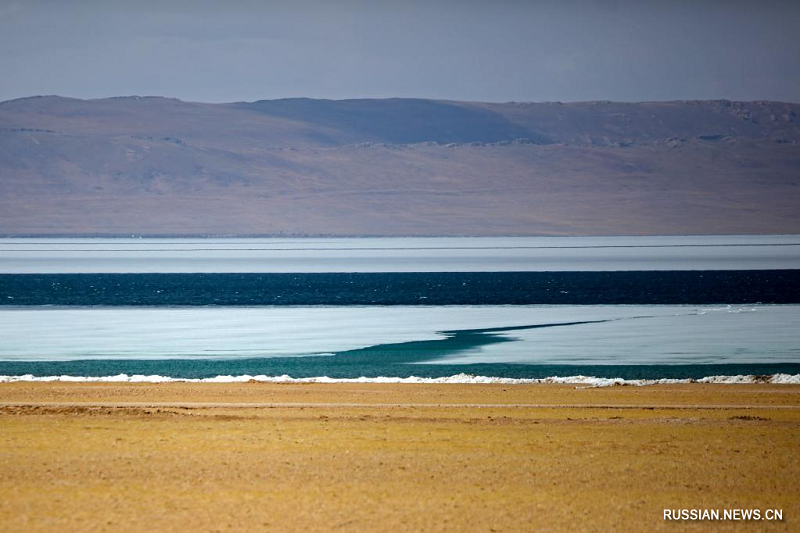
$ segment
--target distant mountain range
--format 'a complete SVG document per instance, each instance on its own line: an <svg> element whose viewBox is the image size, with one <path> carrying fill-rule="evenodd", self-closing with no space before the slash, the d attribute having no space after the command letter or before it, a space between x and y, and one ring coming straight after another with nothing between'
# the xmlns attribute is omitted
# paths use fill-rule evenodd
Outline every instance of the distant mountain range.
<svg viewBox="0 0 800 533"><path fill-rule="evenodd" d="M46 96L0 102L0 235L556 235L800 233L800 105L776 102L686 101L635 103L477 103L413 99L341 100L288 99L226 104L193 103L161 97L121 97L91 100Z"/></svg>

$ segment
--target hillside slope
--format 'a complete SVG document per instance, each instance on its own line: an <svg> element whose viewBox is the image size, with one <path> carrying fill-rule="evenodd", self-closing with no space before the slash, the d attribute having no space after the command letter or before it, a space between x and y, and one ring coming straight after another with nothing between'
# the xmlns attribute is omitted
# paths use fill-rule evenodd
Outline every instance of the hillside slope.
<svg viewBox="0 0 800 533"><path fill-rule="evenodd" d="M32 97L0 103L0 234L13 235L280 235L454 235L800 233L800 105L774 102L697 101L641 103L517 103L497 104L406 99L336 101L294 99L225 104L202 104L157 97L122 97L88 101L57 97Z"/></svg>

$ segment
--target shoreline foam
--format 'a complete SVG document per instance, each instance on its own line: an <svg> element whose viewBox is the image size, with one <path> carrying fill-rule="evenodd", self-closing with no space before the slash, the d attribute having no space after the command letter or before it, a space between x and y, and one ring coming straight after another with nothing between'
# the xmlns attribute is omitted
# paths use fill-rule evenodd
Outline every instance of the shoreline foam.
<svg viewBox="0 0 800 533"><path fill-rule="evenodd" d="M288 375L275 376L257 375L220 375L208 378L177 378L159 375L121 374L110 376L35 376L31 374L12 376L0 374L0 383L29 382L97 382L120 383L168 383L175 382L198 383L241 383L252 382L275 383L385 383L410 384L570 384L594 387L623 386L645 386L649 385L698 383L705 384L800 384L800 374L779 374L769 375L729 375L709 376L697 379L688 378L682 379L667 378L661 379L639 379L605 378L579 375L573 376L557 376L542 378L510 378L461 374L445 377L432 378L416 377L383 377L333 378L325 376L302 378L294 378Z"/></svg>

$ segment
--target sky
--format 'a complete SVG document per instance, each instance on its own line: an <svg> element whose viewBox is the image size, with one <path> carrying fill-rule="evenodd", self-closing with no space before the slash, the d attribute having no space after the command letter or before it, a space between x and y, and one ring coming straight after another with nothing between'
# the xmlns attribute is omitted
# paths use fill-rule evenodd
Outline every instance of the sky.
<svg viewBox="0 0 800 533"><path fill-rule="evenodd" d="M376 0L370 1L321 0L251 1L90 0L18 1L0 0L0 100L44 94L91 98L126 95L157 95L204 102L225 102L294 97L332 98L411 97L499 102L514 101L575 101L598 100L637 101L688 99L779 100L800 103L800 1L675 0L563 0L559 1L483 0Z"/></svg>

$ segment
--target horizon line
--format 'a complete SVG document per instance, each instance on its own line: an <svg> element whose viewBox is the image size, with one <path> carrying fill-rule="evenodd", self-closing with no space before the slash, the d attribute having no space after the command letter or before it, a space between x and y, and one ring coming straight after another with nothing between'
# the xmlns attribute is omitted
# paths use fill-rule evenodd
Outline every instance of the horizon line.
<svg viewBox="0 0 800 533"><path fill-rule="evenodd" d="M763 103L800 105L800 102L784 100L757 99L741 100L726 98L652 100L611 100L607 99L566 101L556 100L516 100L498 101L466 100L438 98L394 96L388 97L320 98L304 96L298 96L260 99L256 100L240 100L209 102L204 101L186 100L177 97L158 95L118 95L94 98L84 98L54 94L38 94L18 97L0 101L0 105L25 100L52 98L85 102L97 102L109 100L144 100L155 99L170 100L190 104L215 105L250 104L262 102L272 102L294 100L305 100L329 102L376 101L409 100L462 103L475 103L499 105L561 105L584 104L648 104L671 103L706 103L715 102L748 103L754 104Z"/></svg>

